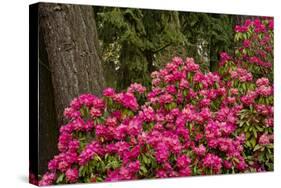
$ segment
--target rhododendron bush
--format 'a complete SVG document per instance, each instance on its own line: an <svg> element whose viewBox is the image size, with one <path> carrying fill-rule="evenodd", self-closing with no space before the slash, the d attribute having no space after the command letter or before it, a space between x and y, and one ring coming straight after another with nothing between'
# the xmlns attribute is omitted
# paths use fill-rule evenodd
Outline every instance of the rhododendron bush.
<svg viewBox="0 0 281 188"><path fill-rule="evenodd" d="M68 122L60 128L58 147L60 153L49 162L48 170L39 181L39 185L84 182L96 182L156 178L235 173L268 171L273 170L273 85L272 80L273 58L273 20L266 18L262 20L246 21L244 25L235 27L236 34L235 39L238 45L234 58L225 52L221 53L220 67L217 73L202 73L198 64L191 58L183 59L176 57L163 68L151 74L151 88L146 88L137 83L132 84L126 91L117 92L112 88L105 89L101 98L95 96L91 94L83 94L74 99L65 110L64 115Z"/></svg>

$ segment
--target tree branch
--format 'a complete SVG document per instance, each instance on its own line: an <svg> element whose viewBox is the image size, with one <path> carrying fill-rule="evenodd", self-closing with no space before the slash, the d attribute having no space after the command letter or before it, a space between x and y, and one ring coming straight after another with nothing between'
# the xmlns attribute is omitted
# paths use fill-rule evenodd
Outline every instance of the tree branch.
<svg viewBox="0 0 281 188"><path fill-rule="evenodd" d="M156 53L164 49L172 44L173 43L169 43L151 52Z"/></svg>

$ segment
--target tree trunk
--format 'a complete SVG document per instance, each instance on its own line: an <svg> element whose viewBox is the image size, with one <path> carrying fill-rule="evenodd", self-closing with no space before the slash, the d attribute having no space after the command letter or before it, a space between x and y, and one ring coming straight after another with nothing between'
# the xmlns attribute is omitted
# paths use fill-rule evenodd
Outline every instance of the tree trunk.
<svg viewBox="0 0 281 188"><path fill-rule="evenodd" d="M234 24L239 25L243 25L246 20L248 19L253 20L257 18L257 16L243 15L236 15L236 21L235 19L236 23Z"/></svg>
<svg viewBox="0 0 281 188"><path fill-rule="evenodd" d="M57 154L58 150L57 151L58 129L57 119L54 101L54 94L51 76L50 68L45 48L44 44L42 40L42 33L41 34L39 44L39 85L39 116L39 157L38 162L39 160L38 171L40 175L45 172L47 168L47 163L53 156Z"/></svg>
<svg viewBox="0 0 281 188"><path fill-rule="evenodd" d="M148 83L148 77L149 75L147 71L147 67L148 63L145 54L136 46L132 44L128 44L128 42L124 42L121 49L120 56L120 68L118 71L120 76L119 77L117 85L118 90L123 90L127 88L130 84L136 82L144 84Z"/></svg>
<svg viewBox="0 0 281 188"><path fill-rule="evenodd" d="M100 96L105 84L101 62L98 53L98 40L94 16L93 7L88 6L54 4L39 4L40 24L40 31L42 32L52 75L52 81L54 89L55 103L58 121L58 123L63 123L63 111L69 104L72 99L80 94L90 92Z"/></svg>
<svg viewBox="0 0 281 188"><path fill-rule="evenodd" d="M57 152L56 146L59 127L64 123L63 112L73 98L83 93L92 93L100 97L105 84L102 67L98 52L99 46L93 9L91 6L68 5L63 4L39 3L39 35L40 46L39 50L40 62L39 68L40 72L39 95L40 99L39 106L40 115L39 128L39 172L42 173L47 169L47 163Z"/></svg>

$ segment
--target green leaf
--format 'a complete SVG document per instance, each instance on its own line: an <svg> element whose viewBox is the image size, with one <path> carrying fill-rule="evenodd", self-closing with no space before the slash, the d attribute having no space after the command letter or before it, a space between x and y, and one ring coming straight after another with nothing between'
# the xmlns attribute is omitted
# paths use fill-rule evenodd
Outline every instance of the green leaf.
<svg viewBox="0 0 281 188"><path fill-rule="evenodd" d="M95 155L94 158L94 160L98 161L102 161L102 159L97 155Z"/></svg>
<svg viewBox="0 0 281 188"><path fill-rule="evenodd" d="M256 151L262 148L264 146L262 146L258 144L254 147L253 151Z"/></svg>
<svg viewBox="0 0 281 188"><path fill-rule="evenodd" d="M63 180L65 176L65 174L63 173L59 175L56 181L56 183L61 183Z"/></svg>
<svg viewBox="0 0 281 188"><path fill-rule="evenodd" d="M197 172L197 166L194 166L193 170L193 174L195 174L196 176Z"/></svg>
<svg viewBox="0 0 281 188"><path fill-rule="evenodd" d="M145 173L146 175L147 171L146 167L142 165L140 168L144 175Z"/></svg>
<svg viewBox="0 0 281 188"><path fill-rule="evenodd" d="M79 169L79 176L85 176L85 170L84 166L81 166Z"/></svg>
<svg viewBox="0 0 281 188"><path fill-rule="evenodd" d="M256 126L256 129L260 132L264 131L263 130L263 128L259 126Z"/></svg>
<svg viewBox="0 0 281 188"><path fill-rule="evenodd" d="M187 96L188 91L185 89L183 92L183 96Z"/></svg>
<svg viewBox="0 0 281 188"><path fill-rule="evenodd" d="M147 164L151 163L150 162L148 158L147 159L146 155L142 155L144 163Z"/></svg>
<svg viewBox="0 0 281 188"><path fill-rule="evenodd" d="M96 177L96 181L99 182L103 182L103 179L100 177Z"/></svg>
<svg viewBox="0 0 281 188"><path fill-rule="evenodd" d="M256 129L253 129L253 131L255 139L257 138L257 134Z"/></svg>
<svg viewBox="0 0 281 188"><path fill-rule="evenodd" d="M253 148L254 147L256 146L256 141L255 137L252 137L250 141L250 142Z"/></svg>
<svg viewBox="0 0 281 188"><path fill-rule="evenodd" d="M274 148L273 144L269 144L265 146L269 149L273 149Z"/></svg>
<svg viewBox="0 0 281 188"><path fill-rule="evenodd" d="M237 163L241 162L239 160L239 158L238 160L235 156L233 159L233 161L235 161Z"/></svg>
<svg viewBox="0 0 281 188"><path fill-rule="evenodd" d="M246 132L246 139L249 139L251 135L249 132Z"/></svg>
<svg viewBox="0 0 281 188"><path fill-rule="evenodd" d="M246 141L245 145L246 143L246 146L251 147L251 145L250 141Z"/></svg>
<svg viewBox="0 0 281 188"><path fill-rule="evenodd" d="M239 126L240 127L242 127L244 123L244 121L240 121Z"/></svg>

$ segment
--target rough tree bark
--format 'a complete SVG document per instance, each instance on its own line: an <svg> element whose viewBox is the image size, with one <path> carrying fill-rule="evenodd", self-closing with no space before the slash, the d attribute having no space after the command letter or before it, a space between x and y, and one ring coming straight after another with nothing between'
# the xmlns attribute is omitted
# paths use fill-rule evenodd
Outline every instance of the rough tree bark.
<svg viewBox="0 0 281 188"><path fill-rule="evenodd" d="M58 132L58 128L57 119L54 101L54 95L52 82L50 68L48 61L47 55L43 41L42 33L40 33L39 38L40 39L39 44L39 85L39 144L39 160L38 171L41 175L46 170L47 164L51 157L55 155L58 151L56 146L57 144Z"/></svg>
<svg viewBox="0 0 281 188"><path fill-rule="evenodd" d="M70 101L79 94L87 92L91 92L97 95L100 95L105 83L103 76L102 66L97 51L98 41L93 10L93 8L89 6L68 5L56 4L41 4L42 6L39 5L40 21L40 31L43 33L44 41L52 74L52 81L54 89L55 103L59 123L61 123L63 119L63 109L68 106Z"/></svg>
<svg viewBox="0 0 281 188"><path fill-rule="evenodd" d="M253 20L257 18L257 16L245 15L236 15L236 21L235 19L236 23L234 24L239 25L243 25L246 20L248 19Z"/></svg>
<svg viewBox="0 0 281 188"><path fill-rule="evenodd" d="M42 73L41 69L47 69L50 75L45 76L46 79L44 83L40 81L40 89L45 91L40 100L53 96L54 98L54 106L41 103L39 108L43 117L49 111L50 113L46 119L51 119L52 111L56 112L55 116L55 120L40 121L39 128L40 135L39 140L39 169L46 169L47 165L47 161L51 158L56 150L56 145L53 145L53 136L58 134L59 126L64 123L63 112L73 98L83 93L92 93L100 96L105 85L101 62L98 54L99 46L93 9L91 6L70 5L64 4L39 3L39 32L41 37L39 40L44 43L44 50L40 50L39 55L45 59L41 61L40 68ZM50 127L54 128L53 123L57 123L57 129L51 132ZM41 54L46 53L45 58Z"/></svg>

